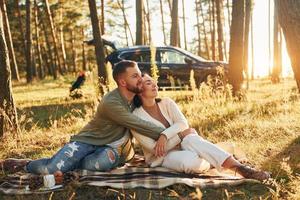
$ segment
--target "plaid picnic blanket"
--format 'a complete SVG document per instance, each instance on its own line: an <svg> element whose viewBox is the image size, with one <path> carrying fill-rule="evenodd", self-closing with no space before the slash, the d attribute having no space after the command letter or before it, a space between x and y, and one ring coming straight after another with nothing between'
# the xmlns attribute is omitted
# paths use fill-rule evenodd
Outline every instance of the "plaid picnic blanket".
<svg viewBox="0 0 300 200"><path fill-rule="evenodd" d="M202 188L209 187L218 187L228 185L235 186L247 182L252 182L255 180L244 179L233 174L221 173L213 169L203 174L189 174L179 173L162 167L150 168L144 166L140 164L137 167L136 163L131 163L119 168L115 169L109 172L93 172L85 170L78 171L79 177L78 183L82 185L96 186L101 187L107 186L113 188L122 188L127 189L141 187L151 189L160 189L175 184L185 184L192 187L198 187ZM42 188L33 191L29 189L29 179L34 175L30 174L14 174L0 179L0 193L9 194L21 194L44 193L50 192L63 189L63 185L57 185L50 189L48 188Z"/></svg>

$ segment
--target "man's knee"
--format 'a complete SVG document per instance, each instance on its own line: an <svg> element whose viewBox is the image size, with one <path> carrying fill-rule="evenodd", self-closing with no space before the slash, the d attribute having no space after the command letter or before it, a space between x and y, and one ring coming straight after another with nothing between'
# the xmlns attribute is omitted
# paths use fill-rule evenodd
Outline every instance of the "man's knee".
<svg viewBox="0 0 300 200"><path fill-rule="evenodd" d="M109 149L108 151L107 149L107 155L109 159L109 160L111 163L115 163L116 161L116 156L117 156L115 152L114 153L113 149Z"/></svg>
<svg viewBox="0 0 300 200"><path fill-rule="evenodd" d="M107 148L105 151L107 157L110 164L115 167L115 166L118 162L119 158L119 154L118 153L115 149L111 148Z"/></svg>

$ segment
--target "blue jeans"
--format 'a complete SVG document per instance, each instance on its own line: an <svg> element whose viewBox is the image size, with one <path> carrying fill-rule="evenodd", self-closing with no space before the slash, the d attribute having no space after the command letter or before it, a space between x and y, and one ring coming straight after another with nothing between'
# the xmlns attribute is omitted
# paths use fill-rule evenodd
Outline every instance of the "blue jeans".
<svg viewBox="0 0 300 200"><path fill-rule="evenodd" d="M94 171L106 171L116 167L119 163L119 155L116 149L114 149L108 146L98 146L84 143L80 142L69 142L62 148L51 158L45 158L32 161L27 164L26 169L28 172L36 174L52 174L57 171L67 172L76 169L84 169Z"/></svg>

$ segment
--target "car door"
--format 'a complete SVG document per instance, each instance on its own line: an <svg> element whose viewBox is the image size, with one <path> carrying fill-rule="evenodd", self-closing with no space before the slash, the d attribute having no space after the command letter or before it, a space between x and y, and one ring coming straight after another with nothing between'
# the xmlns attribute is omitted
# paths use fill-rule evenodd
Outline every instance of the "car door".
<svg viewBox="0 0 300 200"><path fill-rule="evenodd" d="M159 60L158 64L160 72L160 77L159 82L171 84L171 82L172 78L175 82L175 86L183 86L184 84L188 84L189 79L190 69L191 69L185 61L186 56L183 54L173 49L161 49L159 50L158 51L158 58Z"/></svg>

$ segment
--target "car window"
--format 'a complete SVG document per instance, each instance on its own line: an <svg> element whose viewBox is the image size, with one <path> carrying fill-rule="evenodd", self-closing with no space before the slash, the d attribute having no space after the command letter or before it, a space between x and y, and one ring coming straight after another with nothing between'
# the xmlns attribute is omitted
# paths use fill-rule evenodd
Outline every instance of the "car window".
<svg viewBox="0 0 300 200"><path fill-rule="evenodd" d="M185 62L185 55L179 53L174 51L161 51L160 50L159 55L160 53L161 63L171 63L184 64Z"/></svg>
<svg viewBox="0 0 300 200"><path fill-rule="evenodd" d="M125 53L120 56L123 59L130 60L138 62L150 62L151 56L149 51L143 51L139 52L131 52Z"/></svg>

